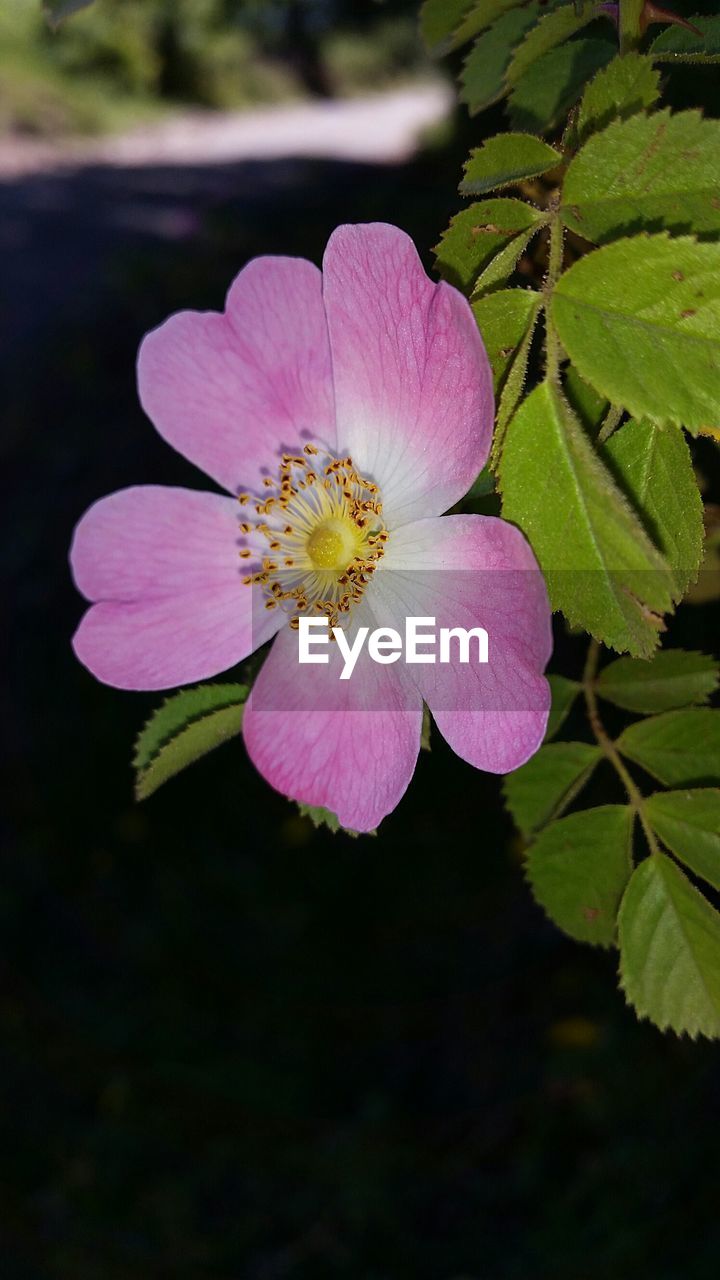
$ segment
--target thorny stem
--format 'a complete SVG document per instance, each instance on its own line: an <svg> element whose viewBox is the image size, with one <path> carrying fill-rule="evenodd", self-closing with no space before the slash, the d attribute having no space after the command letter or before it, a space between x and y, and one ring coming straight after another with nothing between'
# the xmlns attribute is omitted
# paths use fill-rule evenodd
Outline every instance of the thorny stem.
<svg viewBox="0 0 720 1280"><path fill-rule="evenodd" d="M620 406L611 405L607 413L599 430L596 440L596 444L601 445L607 441L619 425L624 411Z"/></svg>
<svg viewBox="0 0 720 1280"><path fill-rule="evenodd" d="M561 349L558 338L549 315L547 304L554 288L562 272L564 252L564 230L556 205L548 210L551 214L549 237L548 269L543 286L546 302L545 312L546 350L546 371L549 378L557 379L559 375Z"/></svg>
<svg viewBox="0 0 720 1280"><path fill-rule="evenodd" d="M613 741L605 729L599 714L595 684L600 654L600 644L594 638L590 643L582 679L582 683L590 725L594 735L605 756L615 769L625 788L628 798L640 821L651 854L659 855L660 851L655 835L646 816L643 796L626 767Z"/></svg>

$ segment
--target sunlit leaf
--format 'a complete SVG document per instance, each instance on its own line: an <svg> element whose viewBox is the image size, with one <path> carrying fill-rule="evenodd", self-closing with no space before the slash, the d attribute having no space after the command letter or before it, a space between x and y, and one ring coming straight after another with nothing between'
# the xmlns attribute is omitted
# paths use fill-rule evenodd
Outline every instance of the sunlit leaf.
<svg viewBox="0 0 720 1280"><path fill-rule="evenodd" d="M672 114L666 110L616 121L589 139L570 163L563 185L561 215L566 225L584 238L598 243L643 230L720 234L720 121L703 118L697 110Z"/></svg>
<svg viewBox="0 0 720 1280"><path fill-rule="evenodd" d="M645 800L645 812L656 834L667 847L696 874L720 890L720 788L703 788L655 793Z"/></svg>
<svg viewBox="0 0 720 1280"><path fill-rule="evenodd" d="M493 371L494 387L496 396L505 383L509 371L518 357L523 338L535 321L540 304L540 295L534 290L516 288L494 292L473 303L472 307Z"/></svg>
<svg viewBox="0 0 720 1280"><path fill-rule="evenodd" d="M684 786L720 784L720 710L702 707L667 712L635 723L624 730L616 744L623 755L640 765L667 786Z"/></svg>
<svg viewBox="0 0 720 1280"><path fill-rule="evenodd" d="M687 442L683 433L672 426L660 426L647 420L640 421L632 419L616 431L602 448L601 452L621 487L633 503L654 543L664 555L673 572L675 601L679 600L697 576L702 554L703 530L703 507Z"/></svg>
<svg viewBox="0 0 720 1280"><path fill-rule="evenodd" d="M524 201L505 197L499 197L471 205L453 218L434 251L438 270L443 278L467 294L471 292L479 277L494 284L510 274L532 235L544 224L543 214L533 206ZM502 256L503 250L509 250L509 255ZM498 268L498 255L502 262Z"/></svg>
<svg viewBox="0 0 720 1280"><path fill-rule="evenodd" d="M718 686L718 664L713 658L701 653L681 650L665 650L656 654L651 662L624 657L617 659L602 670L597 680L597 690L604 698L625 709L644 714L676 709L695 703L705 703Z"/></svg>
<svg viewBox="0 0 720 1280"><path fill-rule="evenodd" d="M530 177L537 176L555 167L561 160L560 153L540 139L529 134L517 133L507 133L489 138L482 146L472 151L464 169L464 176L458 189L462 195L483 194L494 189L510 186Z"/></svg>
<svg viewBox="0 0 720 1280"><path fill-rule="evenodd" d="M580 106L576 129L578 141L583 141L591 134L603 128L615 118L625 119L644 109L651 108L660 96L660 76L651 59L636 52L629 52L614 59L595 76L585 90Z"/></svg>
<svg viewBox="0 0 720 1280"><path fill-rule="evenodd" d="M632 870L632 835L634 814L630 806L607 805L569 815L554 822L542 832L528 852L527 873L535 898L557 925L576 940L608 947L614 943L618 908Z"/></svg>
<svg viewBox="0 0 720 1280"><path fill-rule="evenodd" d="M633 415L685 426L694 431L714 420L720 400L720 244L696 242L688 237L641 235L611 243L584 256L560 277L551 301L551 315L562 343L583 376L614 404L625 405Z"/></svg>
<svg viewBox="0 0 720 1280"><path fill-rule="evenodd" d="M640 1017L647 1017L662 1030L669 1028L679 1034L720 1036L720 916L668 856L658 854L648 858L635 870L622 902L619 914L620 976L625 995Z"/></svg>
<svg viewBox="0 0 720 1280"><path fill-rule="evenodd" d="M671 606L671 573L590 443L580 423L550 383L543 383L523 402L509 426L499 469L504 516L524 530L544 571L553 608L561 609L572 625L581 626L610 646L646 657L656 646L660 618Z"/></svg>

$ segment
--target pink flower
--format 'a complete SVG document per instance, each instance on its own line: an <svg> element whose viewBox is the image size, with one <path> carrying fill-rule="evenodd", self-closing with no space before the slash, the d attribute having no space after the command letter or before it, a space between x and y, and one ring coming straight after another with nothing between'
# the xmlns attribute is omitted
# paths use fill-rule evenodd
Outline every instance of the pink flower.
<svg viewBox="0 0 720 1280"><path fill-rule="evenodd" d="M302 259L271 257L251 260L230 287L224 314L180 312L145 337L138 359L140 401L162 437L227 491L221 494L155 486L131 487L92 505L76 528L70 559L78 588L91 603L73 639L76 655L97 678L118 688L153 691L204 679L230 668L277 633L244 712L244 739L254 764L276 789L306 804L326 806L350 829L371 830L398 802L412 777L419 749L424 698L446 740L462 758L481 769L504 773L517 767L538 749L545 730L550 694L542 674L551 650L550 613L542 577L521 532L499 519L472 515L439 516L465 494L486 461L493 425L492 373L468 303L454 288L428 280L409 237L390 225L340 226L327 245L322 272ZM308 611L345 624L350 637L361 626L430 615L450 625L487 627L491 643L490 665L379 665L363 656L350 680L339 681L337 644L327 666L298 664L297 615Z"/></svg>

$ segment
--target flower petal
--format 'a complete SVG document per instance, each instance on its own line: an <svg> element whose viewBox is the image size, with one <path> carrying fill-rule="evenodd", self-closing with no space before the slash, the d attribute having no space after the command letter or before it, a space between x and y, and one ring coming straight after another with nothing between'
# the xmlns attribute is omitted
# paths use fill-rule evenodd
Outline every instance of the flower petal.
<svg viewBox="0 0 720 1280"><path fill-rule="evenodd" d="M406 686L397 667L377 666L364 654L348 682L339 680L340 657L336 643L329 644L330 664L299 666L296 633L287 627L277 637L257 679L244 712L243 732L247 750L255 766L275 789L304 804L326 807L337 815L342 825L354 831L372 831L400 800L412 778L419 750L422 716L421 698Z"/></svg>
<svg viewBox="0 0 720 1280"><path fill-rule="evenodd" d="M239 556L238 503L227 496L159 486L136 486L111 495L94 504L77 525L71 550L71 563L77 587L94 605L82 620L73 641L76 654L98 679L126 690L167 688L211 676L234 665L274 633L283 620L278 611L268 615L253 609L255 593L241 583L245 570Z"/></svg>
<svg viewBox="0 0 720 1280"><path fill-rule="evenodd" d="M350 453L358 468L381 486L385 521L389 527L445 511L465 494L484 464L491 441L493 418L492 372L468 302L448 284L433 284L425 273L411 239L400 230L385 223L339 227L330 238L323 263L323 285L332 353L339 451Z"/></svg>
<svg viewBox="0 0 720 1280"><path fill-rule="evenodd" d="M238 275L228 293L225 313L184 311L173 316L143 339L138 358L138 386L142 406L165 440L233 494L258 485L262 474L273 469L282 450L296 450L302 439L320 439L334 449L336 436L329 343L318 268L303 259L267 257L252 260Z"/></svg>
<svg viewBox="0 0 720 1280"><path fill-rule="evenodd" d="M397 615L434 618L436 632L442 627L484 628L488 634L488 664L478 665L473 647L471 662L460 663L458 641L451 641L450 664L408 665L406 669L429 706L440 731L459 756L487 772L504 773L518 767L536 751L544 735L550 703L549 687L542 674L552 649L551 615L544 581L531 550L520 531L501 519L472 515L460 515L419 521L393 533L367 596L368 606L387 618L394 607Z"/></svg>

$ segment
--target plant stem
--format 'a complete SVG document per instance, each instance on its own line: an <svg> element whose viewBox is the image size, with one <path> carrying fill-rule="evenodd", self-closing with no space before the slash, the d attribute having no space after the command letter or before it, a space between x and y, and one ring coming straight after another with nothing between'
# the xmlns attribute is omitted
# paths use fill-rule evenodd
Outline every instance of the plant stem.
<svg viewBox="0 0 720 1280"><path fill-rule="evenodd" d="M564 253L564 229L557 208L553 207L549 230L549 248L547 273L543 286L546 301L545 312L545 326L546 368L547 376L555 379L559 377L560 356L561 352L560 343L551 321L548 304L553 290L562 272Z"/></svg>
<svg viewBox="0 0 720 1280"><path fill-rule="evenodd" d="M645 0L619 0L619 13L618 18L620 45L620 53L623 54L637 49L642 39L642 17L645 4Z"/></svg>
<svg viewBox="0 0 720 1280"><path fill-rule="evenodd" d="M594 638L590 643L582 679L582 683L590 725L594 735L605 756L615 769L624 786L630 803L639 818L651 854L659 854L660 850L656 838L645 813L644 798L625 765L613 741L607 732L600 717L595 686L600 653L600 644Z"/></svg>

